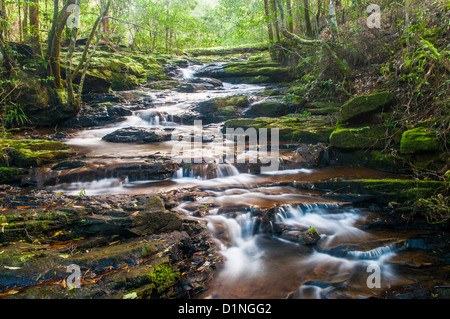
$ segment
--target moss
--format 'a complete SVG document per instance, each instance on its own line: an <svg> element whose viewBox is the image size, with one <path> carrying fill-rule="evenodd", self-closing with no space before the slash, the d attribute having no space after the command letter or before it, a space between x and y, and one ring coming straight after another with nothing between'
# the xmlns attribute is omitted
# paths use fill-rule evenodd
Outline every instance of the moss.
<svg viewBox="0 0 450 319"><path fill-rule="evenodd" d="M266 118L244 119L238 119L230 120L225 123L225 128L242 128L245 130L249 128L254 128L259 129L263 128L272 129L279 129L279 133L280 141L285 142L294 142L311 143L328 142L329 137L333 130L331 123L328 119L321 117L295 118L294 117L282 117L278 118ZM271 135L269 131L268 137L269 139Z"/></svg>
<svg viewBox="0 0 450 319"><path fill-rule="evenodd" d="M95 54L91 61L87 74L90 76L102 79L107 83L111 83L111 89L119 91L133 89L150 80L152 81L159 80L164 78L164 69L154 58L145 56L135 55L117 54L99 51ZM73 55L76 64L81 57L80 52Z"/></svg>
<svg viewBox="0 0 450 319"><path fill-rule="evenodd" d="M289 68L283 67L279 63L275 62L257 61L249 61L247 62L241 62L229 63L225 65L225 75L231 77L240 77L242 78L253 79L253 83L273 82L285 81L289 73Z"/></svg>
<svg viewBox="0 0 450 319"><path fill-rule="evenodd" d="M384 106L390 103L395 99L392 93L386 92L381 92L368 95L360 96L352 99L342 106L341 111L341 120L345 122L358 120L360 119L365 120L364 117L367 114L378 110Z"/></svg>
<svg viewBox="0 0 450 319"><path fill-rule="evenodd" d="M0 167L0 184L7 184L16 182L20 181L20 176L22 173L22 171L18 169L6 167Z"/></svg>
<svg viewBox="0 0 450 319"><path fill-rule="evenodd" d="M383 203L388 203L392 201L400 203L404 203L417 200L421 198L427 198L436 194L446 188L445 182L433 181L427 181L404 179L388 179L365 179L343 180L335 180L321 181L314 183L316 189L336 191L343 194L363 194L376 196L376 200Z"/></svg>
<svg viewBox="0 0 450 319"><path fill-rule="evenodd" d="M169 263L167 263L156 266L151 273L151 277L152 281L155 285L159 294L163 292L177 283L180 277L180 273L172 267Z"/></svg>
<svg viewBox="0 0 450 319"><path fill-rule="evenodd" d="M10 166L25 167L38 166L55 162L68 158L74 154L70 147L62 143L58 142L42 140L31 140L21 139L17 140L7 139L0 139L0 152L5 155L0 160L0 165L8 164Z"/></svg>
<svg viewBox="0 0 450 319"><path fill-rule="evenodd" d="M331 135L330 140L331 145L341 149L353 150L354 149L361 149L372 148L379 149L384 148L385 144L383 140L384 136L385 136L386 128L379 126L368 126L357 128L352 128L340 126L338 125Z"/></svg>
<svg viewBox="0 0 450 319"><path fill-rule="evenodd" d="M423 152L436 152L442 150L442 144L435 131L426 129L425 127L418 127L404 132L401 139L400 152L408 154Z"/></svg>

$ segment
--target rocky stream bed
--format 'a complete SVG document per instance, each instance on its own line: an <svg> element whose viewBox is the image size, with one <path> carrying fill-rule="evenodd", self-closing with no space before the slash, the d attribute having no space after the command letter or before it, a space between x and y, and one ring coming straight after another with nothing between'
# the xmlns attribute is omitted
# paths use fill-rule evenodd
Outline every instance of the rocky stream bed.
<svg viewBox="0 0 450 319"><path fill-rule="evenodd" d="M447 227L428 224L423 216L413 215L402 204L418 196L429 197L447 186L446 182L412 180L399 160L380 152L384 146L376 144L384 132L377 122L383 109L388 108L395 98L383 93L345 103L286 99L289 90L279 83L289 75L287 69L257 60L204 65L180 62L164 66L168 78L149 81L131 90L91 94L80 116L69 120L57 132L45 130L25 133L33 141L17 146L17 141L1 140L8 165L17 167L15 174L3 173L0 204L0 298L7 298L307 298L447 298L449 294L449 236ZM261 174L262 161L229 163L213 152L218 147L230 147L221 137L226 128L278 128L280 133L279 170ZM422 160L423 165L438 165L446 160L438 151L441 146L416 128L416 134L393 136L392 140L403 147L403 156ZM173 155L173 148L187 138L200 137L200 148L190 148L190 159L201 157L202 161L181 163ZM67 289L68 265L78 265L81 271L81 289ZM380 269L381 287L368 287L369 265ZM199 137L193 126L200 119L203 125Z"/></svg>

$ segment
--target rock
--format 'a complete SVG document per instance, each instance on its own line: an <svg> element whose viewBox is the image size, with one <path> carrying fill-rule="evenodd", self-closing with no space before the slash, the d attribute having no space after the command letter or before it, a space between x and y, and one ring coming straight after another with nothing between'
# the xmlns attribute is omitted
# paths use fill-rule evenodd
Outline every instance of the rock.
<svg viewBox="0 0 450 319"><path fill-rule="evenodd" d="M33 166L39 166L66 159L74 155L73 150L65 144L59 142L42 140L34 140L20 139L16 140L8 139L0 139L0 153L5 156L0 157L0 166L13 166L25 168Z"/></svg>
<svg viewBox="0 0 450 319"><path fill-rule="evenodd" d="M440 140L436 131L422 127L418 127L404 132L401 139L400 150L403 153L408 154L424 152L437 152L442 150L442 143Z"/></svg>
<svg viewBox="0 0 450 319"><path fill-rule="evenodd" d="M83 167L87 163L80 161L65 161L55 165L50 169L55 170L67 170L79 168Z"/></svg>
<svg viewBox="0 0 450 319"><path fill-rule="evenodd" d="M380 93L376 93L369 95L360 96L352 99L342 106L341 111L341 120L344 122L354 122L360 120L366 121L371 118L368 114L375 112L379 110L383 107L388 105L394 101L394 94L387 92L382 92Z"/></svg>
<svg viewBox="0 0 450 319"><path fill-rule="evenodd" d="M132 116L132 111L125 107L117 105L113 105L107 102L107 103L98 104L92 107L83 109L81 113L75 118L69 120L62 124L63 127L83 127L81 128L96 127L103 126L107 124L115 123L125 121L125 116Z"/></svg>
<svg viewBox="0 0 450 319"><path fill-rule="evenodd" d="M330 137L330 142L332 146L342 149L352 150L357 149L368 149L370 148L381 149L385 147L385 143L384 138L386 135L387 128L380 126L373 125L371 126L358 127L356 128L350 127L338 126L332 133Z"/></svg>
<svg viewBox="0 0 450 319"><path fill-rule="evenodd" d="M203 76L221 79L225 79L234 83L255 83L285 82L288 77L289 79L289 69L276 62L264 61L247 61L245 62L235 62L223 64L211 64L199 69L194 75L196 76L203 77Z"/></svg>
<svg viewBox="0 0 450 319"><path fill-rule="evenodd" d="M4 167L0 167L0 184L10 184L19 183L21 180L21 176L25 173L21 170L16 168Z"/></svg>
<svg viewBox="0 0 450 319"><path fill-rule="evenodd" d="M314 182L314 189L318 190L338 192L340 194L370 195L374 195L374 200L384 205L392 202L405 203L405 202L419 198L426 198L434 195L436 191L445 187L445 182L433 181L427 181L404 179L384 178L386 179L353 179L339 180L333 179ZM298 182L297 187L309 187Z"/></svg>
<svg viewBox="0 0 450 319"><path fill-rule="evenodd" d="M154 58L142 55L126 55L100 51L95 53L91 60L86 76L86 81L84 87L84 93L95 92L106 93L111 89L115 91L121 91L133 89L148 82L162 79L164 75L164 69ZM76 52L72 58L76 65L81 57L81 53ZM77 83L78 77L73 83Z"/></svg>
<svg viewBox="0 0 450 319"><path fill-rule="evenodd" d="M247 97L239 95L235 96L231 96L211 99L200 103L191 110L196 112L200 115L200 119L203 120L203 124L219 123L227 120L233 118L239 117L240 115L249 104Z"/></svg>
<svg viewBox="0 0 450 319"><path fill-rule="evenodd" d="M295 106L291 105L275 99L270 99L251 104L249 108L244 112L244 116L248 118L263 117L277 117L284 116L291 113L295 113L296 109Z"/></svg>
<svg viewBox="0 0 450 319"><path fill-rule="evenodd" d="M264 128L269 129L268 136L269 140L271 137L270 128L279 129L279 137L281 142L294 143L309 143L313 144L320 143L327 143L330 135L333 131L333 127L330 119L323 117L310 116L312 117L301 118L291 117L269 118L241 119L233 119L225 122L225 128L241 128L245 130L251 128L259 129Z"/></svg>
<svg viewBox="0 0 450 319"><path fill-rule="evenodd" d="M172 135L170 131L157 128L130 127L126 128L120 129L103 137L102 140L113 143L136 143L141 144L162 142L170 140Z"/></svg>

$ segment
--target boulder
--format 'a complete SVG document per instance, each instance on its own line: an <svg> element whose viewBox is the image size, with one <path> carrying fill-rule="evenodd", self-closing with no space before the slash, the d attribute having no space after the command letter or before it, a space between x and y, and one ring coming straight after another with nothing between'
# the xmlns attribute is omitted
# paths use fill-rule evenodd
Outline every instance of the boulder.
<svg viewBox="0 0 450 319"><path fill-rule="evenodd" d="M328 143L330 134L333 132L333 127L330 119L318 116L312 116L303 118L297 117L289 117L286 116L278 118L265 118L243 119L233 119L225 122L225 128L235 128L233 129L241 128L245 130L249 128L261 129L264 128L269 130L268 135L269 140L271 137L270 129L278 129L280 142L295 143L309 143L313 144L320 143Z"/></svg>
<svg viewBox="0 0 450 319"><path fill-rule="evenodd" d="M354 128L349 127L338 126L332 133L330 137L330 142L332 146L342 149L351 150L366 149L373 148L377 149L381 149L385 147L384 137L386 134L386 128L381 126L374 125Z"/></svg>
<svg viewBox="0 0 450 319"><path fill-rule="evenodd" d="M194 111L198 113L200 118L203 122L203 124L219 123L233 118L239 117L245 109L249 104L247 97L239 95L226 97L216 98L201 102L192 109Z"/></svg>
<svg viewBox="0 0 450 319"><path fill-rule="evenodd" d="M367 116L367 115L373 112L377 112L383 107L388 105L394 101L394 94L387 92L381 92L369 95L365 95L357 97L352 99L342 106L340 115L343 122L356 122L361 120L364 122L371 118Z"/></svg>
<svg viewBox="0 0 450 319"><path fill-rule="evenodd" d="M39 166L67 159L75 154L71 148L65 144L59 142L42 140L15 139L17 140L9 139L0 139L0 153L4 155L0 159L0 166L13 166L25 168L33 166Z"/></svg>
<svg viewBox="0 0 450 319"><path fill-rule="evenodd" d="M284 116L291 113L294 113L296 110L295 106L276 99L268 99L251 104L249 108L244 112L244 116L249 118L262 117L275 117Z"/></svg>
<svg viewBox="0 0 450 319"><path fill-rule="evenodd" d="M120 129L103 137L102 140L113 143L136 143L140 144L153 143L168 141L171 139L173 128L161 129L159 128L129 127L127 128Z"/></svg>
<svg viewBox="0 0 450 319"><path fill-rule="evenodd" d="M405 131L403 134L401 139L400 150L403 153L410 154L424 152L437 152L442 150L442 143L438 136L437 132L433 130L422 127L418 127L413 129Z"/></svg>

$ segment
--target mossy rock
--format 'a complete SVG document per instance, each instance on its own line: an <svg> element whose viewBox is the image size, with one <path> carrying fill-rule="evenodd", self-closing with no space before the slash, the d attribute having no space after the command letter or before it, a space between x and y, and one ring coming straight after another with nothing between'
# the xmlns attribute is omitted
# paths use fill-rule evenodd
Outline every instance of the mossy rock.
<svg viewBox="0 0 450 319"><path fill-rule="evenodd" d="M293 112L292 107L281 101L273 100L266 101L258 102L253 104L246 110L244 115L247 117L275 117L284 116Z"/></svg>
<svg viewBox="0 0 450 319"><path fill-rule="evenodd" d="M379 110L384 106L389 105L394 99L394 94L387 92L380 92L369 95L365 95L354 98L349 101L342 106L341 111L341 120L344 122L354 122L360 120L366 122L368 117L366 115Z"/></svg>
<svg viewBox="0 0 450 319"><path fill-rule="evenodd" d="M405 164L405 158L401 156L388 153L382 153L376 150L372 150L368 151L364 150L349 150L333 149L329 155L329 164L333 165L354 166L358 166L370 168L382 171L393 172L397 173L402 172L406 169Z"/></svg>
<svg viewBox="0 0 450 319"><path fill-rule="evenodd" d="M253 83L276 82L285 81L289 74L290 69L276 62L258 61L249 61L245 62L239 62L229 63L225 65L224 71L224 77L239 77L242 79L246 79L248 80L253 79Z"/></svg>
<svg viewBox="0 0 450 319"><path fill-rule="evenodd" d="M96 91L106 92L110 89L117 91L123 91L137 88L140 84L144 84L148 81L162 80L164 77L164 69L154 58L145 56L135 55L118 54L106 52L97 52L92 58L87 73L86 84L85 91ZM75 53L73 58L76 65L81 57L81 53ZM100 84L96 85L95 79L98 79Z"/></svg>
<svg viewBox="0 0 450 319"><path fill-rule="evenodd" d="M204 124L218 123L234 118L239 117L244 110L249 104L249 102L246 96L236 95L237 96L222 97L209 100L200 103L193 109L200 114Z"/></svg>
<svg viewBox="0 0 450 319"><path fill-rule="evenodd" d="M300 143L327 143L333 130L330 120L323 117L314 117L300 118L283 116L279 118L266 118L244 119L235 119L225 122L225 128L236 129L241 128L245 130L250 128L261 129L279 129L279 138L281 142ZM271 139L271 132L268 132L268 139Z"/></svg>
<svg viewBox="0 0 450 319"><path fill-rule="evenodd" d="M436 131L430 130L424 127L419 127L406 131L403 133L400 146L400 150L402 153L409 154L424 152L437 152L442 150L442 143L438 136Z"/></svg>
<svg viewBox="0 0 450 319"><path fill-rule="evenodd" d="M367 149L372 148L377 149L381 149L385 147L384 137L386 133L386 128L379 126L367 126L355 128L339 126L339 124L335 130L332 133L330 137L330 142L332 146L342 149L350 150Z"/></svg>
<svg viewBox="0 0 450 319"><path fill-rule="evenodd" d="M14 168L4 167L0 167L0 184L8 184L15 183L20 181L20 175L24 174L23 173L22 170Z"/></svg>
<svg viewBox="0 0 450 319"><path fill-rule="evenodd" d="M315 182L314 185L316 189L322 190L335 191L341 194L352 194L375 195L377 201L385 204L394 201L398 203L404 203L417 200L421 198L426 198L435 195L446 188L445 182L433 181L427 181L404 179L388 179L363 179L341 180L331 180Z"/></svg>
<svg viewBox="0 0 450 319"><path fill-rule="evenodd" d="M20 139L16 140L10 139L0 139L0 152L5 155L0 158L0 165L7 166L6 165L26 168L32 166L39 166L63 160L75 155L73 151L70 147L63 143L53 141Z"/></svg>

